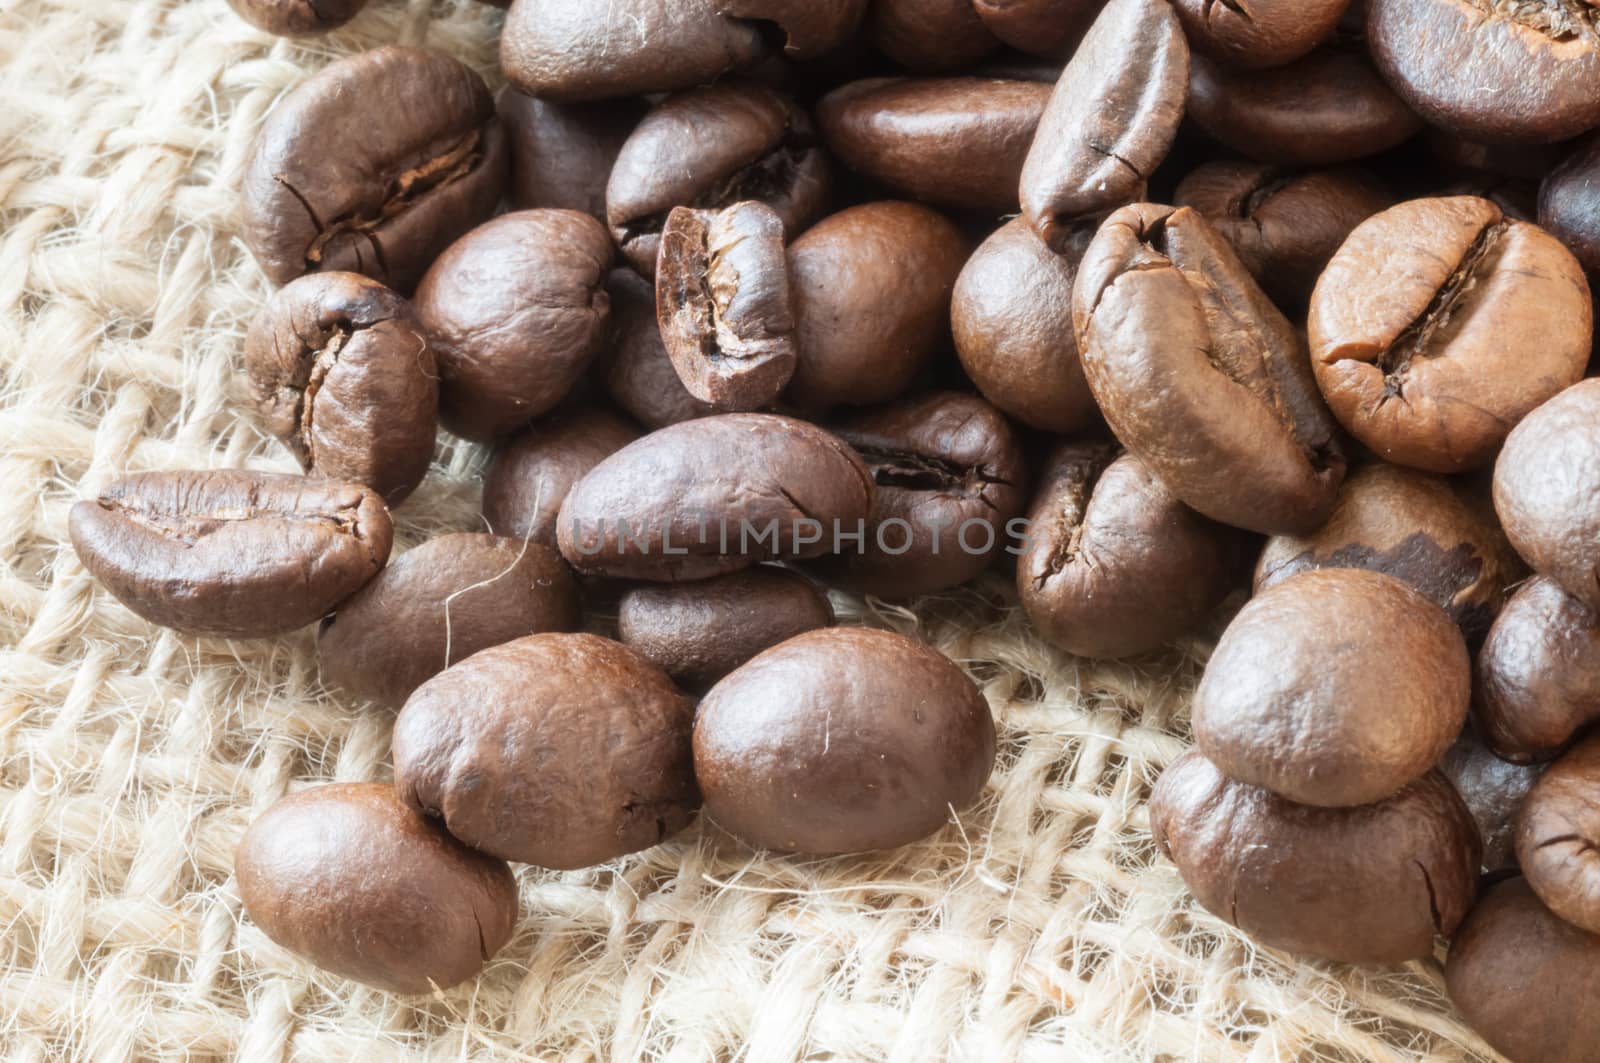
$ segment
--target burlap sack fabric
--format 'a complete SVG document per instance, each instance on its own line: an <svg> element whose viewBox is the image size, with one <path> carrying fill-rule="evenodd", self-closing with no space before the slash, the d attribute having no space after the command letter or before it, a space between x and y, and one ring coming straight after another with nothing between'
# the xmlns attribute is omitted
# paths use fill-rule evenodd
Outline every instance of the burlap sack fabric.
<svg viewBox="0 0 1600 1063"><path fill-rule="evenodd" d="M332 57L390 41L425 43L459 55L498 83L493 61L500 14L471 0L378 0L343 33L299 46L253 32L219 0L0 0L0 669L0 1052L11 1059L729 1059L1386 1060L1491 1058L1442 1001L1437 963L1363 972L1262 952L1190 902L1175 871L1153 852L1143 803L1151 781L1186 746L1186 702L1206 645L1127 665L1088 665L1049 651L1006 604L1004 581L904 612L839 600L845 618L916 632L968 666L1001 722L1001 760L984 800L929 842L880 856L823 860L759 858L704 824L657 850L583 873L519 872L524 913L518 934L479 980L431 1000L400 1000L321 974L274 945L243 918L231 874L233 846L251 818L288 789L317 781L385 778L391 716L336 701L321 690L309 636L244 643L188 639L145 625L94 585L65 542L69 504L127 470L213 466L292 467L246 412L238 366L242 329L269 290L238 240L236 188L256 126L281 94ZM447 444L428 483L398 514L402 548L444 530L475 530L480 452Z"/></svg>

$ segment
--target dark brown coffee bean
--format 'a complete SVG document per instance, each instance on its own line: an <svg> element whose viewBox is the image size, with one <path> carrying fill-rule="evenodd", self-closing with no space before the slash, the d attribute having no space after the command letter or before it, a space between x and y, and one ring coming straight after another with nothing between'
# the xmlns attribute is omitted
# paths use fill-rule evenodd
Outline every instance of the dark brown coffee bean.
<svg viewBox="0 0 1600 1063"><path fill-rule="evenodd" d="M1074 289L1074 321L1088 383L1114 433L1179 499L1212 519L1262 533L1310 532L1330 514L1346 467L1335 424L1316 389L1300 336L1255 283L1225 240L1195 210L1144 204L1122 209L1106 220L1084 257Z"/></svg>
<svg viewBox="0 0 1600 1063"><path fill-rule="evenodd" d="M1190 78L1190 52L1176 17L1165 0L1109 0L1055 86L1021 176L1021 208L1043 240L1059 251L1070 237L1074 219L1111 210L1146 196L1146 180L1168 153L1184 113Z"/></svg>
<svg viewBox="0 0 1600 1063"><path fill-rule="evenodd" d="M866 34L873 45L900 65L920 72L938 72L967 66L998 50L1000 43L986 28L973 7L972 0L873 0L866 22Z"/></svg>
<svg viewBox="0 0 1600 1063"><path fill-rule="evenodd" d="M789 247L790 281L796 309L798 363L786 398L802 408L821 411L839 404L859 405L886 402L903 394L936 353L950 342L950 295L971 248L963 234L943 216L927 208L903 202L877 202L839 212L815 226Z"/></svg>
<svg viewBox="0 0 1600 1063"><path fill-rule="evenodd" d="M1600 273L1600 137L1593 137L1575 150L1544 181L1539 193L1538 208L1538 223L1564 243L1591 275Z"/></svg>
<svg viewBox="0 0 1600 1063"><path fill-rule="evenodd" d="M1450 748L1438 767L1455 787L1477 823L1484 844L1483 869L1490 873L1515 869L1517 865L1515 849L1515 825L1525 797L1543 770L1540 766L1514 764L1498 757L1469 730Z"/></svg>
<svg viewBox="0 0 1600 1063"><path fill-rule="evenodd" d="M818 122L828 148L849 167L901 195L937 205L1012 213L1018 209L1017 189L1022 168L1052 89L1037 82L961 77L940 79L876 78L847 84L824 97L817 107Z"/></svg>
<svg viewBox="0 0 1600 1063"><path fill-rule="evenodd" d="M1573 747L1550 765L1525 798L1516 829L1516 854L1527 883L1551 911L1574 926L1591 933L1600 933L1600 836L1600 738L1590 738Z"/></svg>
<svg viewBox="0 0 1600 1063"><path fill-rule="evenodd" d="M666 585L650 584L630 588L620 599L618 619L621 641L690 689L705 689L764 650L802 633L834 624L834 616L826 595L806 577L779 567L766 565L701 581Z"/></svg>
<svg viewBox="0 0 1600 1063"><path fill-rule="evenodd" d="M667 582L701 579L749 567L764 560L813 558L834 550L835 527L855 530L872 512L873 479L857 455L837 437L802 421L767 414L726 414L690 421L661 430L618 451L585 476L569 493L559 516L558 539L562 554L580 573Z"/></svg>
<svg viewBox="0 0 1600 1063"><path fill-rule="evenodd" d="M1514 593L1488 634L1477 660L1478 695L1474 708L1478 729L1487 744L1501 757L1517 762L1553 759L1581 730L1600 717L1600 617L1550 579L1534 578Z"/></svg>
<svg viewBox="0 0 1600 1063"><path fill-rule="evenodd" d="M394 44L335 61L291 91L270 114L258 134L244 177L242 196L243 236L258 263L271 280L281 285L310 271L361 272L408 294L441 250L492 213L505 187L509 166L508 142L483 79L457 60L438 52Z"/></svg>
<svg viewBox="0 0 1600 1063"><path fill-rule="evenodd" d="M1449 938L1472 907L1482 847L1470 813L1448 781L1434 770L1384 802L1353 808L1320 808L1295 804L1258 787L1230 779L1194 750L1166 769L1149 799L1151 828L1158 848L1176 865L1199 904L1267 946L1348 963L1397 963L1432 955L1436 933Z"/></svg>
<svg viewBox="0 0 1600 1063"><path fill-rule="evenodd" d="M1204 518L1179 502L1139 459L1108 443L1067 443L1058 448L1047 463L1029 513L1027 540L1018 560L1016 582L1022 606L1042 637L1069 653L1096 658L1125 657L1155 649L1196 626L1219 605L1232 586L1240 551L1238 533Z"/></svg>
<svg viewBox="0 0 1600 1063"><path fill-rule="evenodd" d="M797 61L817 59L847 44L861 25L868 6L868 0L718 0L717 10L726 16L775 23L785 36L785 55Z"/></svg>
<svg viewBox="0 0 1600 1063"><path fill-rule="evenodd" d="M365 7L367 0L228 0L234 11L251 24L267 32L283 36L310 36L329 32L349 21Z"/></svg>
<svg viewBox="0 0 1600 1063"><path fill-rule="evenodd" d="M1367 30L1373 56L1387 79L1426 120L1464 136L1493 141L1549 142L1567 139L1600 124L1600 9L1585 0L1371 0Z"/></svg>
<svg viewBox="0 0 1600 1063"><path fill-rule="evenodd" d="M528 427L496 448L485 477L482 504L484 519L495 534L555 547L558 510L574 484L604 459L640 437L637 428L624 419L601 407L583 407L559 413Z"/></svg>
<svg viewBox="0 0 1600 1063"><path fill-rule="evenodd" d="M1448 479L1377 462L1354 471L1345 482L1332 515L1321 529L1306 536L1278 536L1268 541L1257 566L1254 580L1257 593L1311 568L1356 568L1379 572L1401 580L1446 611L1473 644L1481 640L1504 604L1508 589L1527 573L1491 513L1469 503Z"/></svg>
<svg viewBox="0 0 1600 1063"><path fill-rule="evenodd" d="M748 199L763 202L778 213L790 238L797 235L823 214L831 197L831 170L808 117L791 99L761 84L735 82L691 91L667 98L642 120L621 150L607 187L607 215L613 239L631 265L647 277L654 277L660 234L671 209L678 206L717 210Z"/></svg>
<svg viewBox="0 0 1600 1063"><path fill-rule="evenodd" d="M722 680L699 705L694 728L694 765L710 819L748 844L761 849L826 854L882 849L908 844L934 832L976 799L993 767L996 739L990 709L972 681L944 655L904 636L877 630L835 628L808 632L767 651Z"/></svg>
<svg viewBox="0 0 1600 1063"><path fill-rule="evenodd" d="M273 941L328 971L395 993L422 994L452 986L474 976L511 937L518 911L517 885L506 863L467 848L396 800L391 787L380 784L333 784L314 787L279 799L254 822L241 840L235 858L235 874L246 913Z"/></svg>
<svg viewBox="0 0 1600 1063"><path fill-rule="evenodd" d="M1105 0L973 0L973 6L987 28L1006 45L1026 53L1054 58L1065 56L1082 37L1103 5Z"/></svg>
<svg viewBox="0 0 1600 1063"><path fill-rule="evenodd" d="M245 365L254 398L269 431L282 440L309 474L365 484L382 494L390 506L398 506L425 477L434 451L439 386L434 355L409 302L387 287L356 273L325 273L298 278L275 294L253 321L245 340Z"/></svg>
<svg viewBox="0 0 1600 1063"><path fill-rule="evenodd" d="M68 531L81 563L123 604L148 621L187 632L233 637L254 637L286 633L321 619L383 569L392 545L392 523L380 496L366 487L334 481L239 470L135 473L111 484L94 499L80 502L72 508Z"/></svg>
<svg viewBox="0 0 1600 1063"><path fill-rule="evenodd" d="M608 335L609 299L605 287L613 253L604 228L591 216L572 211L535 210L502 215L458 240L432 265L417 291L416 308L424 326L434 341L442 380L440 418L447 429L471 440L489 440L506 435L559 405L603 348Z"/></svg>
<svg viewBox="0 0 1600 1063"><path fill-rule="evenodd" d="M1539 182L1568 155L1571 145L1541 145L1494 143L1467 139L1430 126L1425 132L1422 140L1432 158L1450 169L1473 171L1481 174Z"/></svg>
<svg viewBox="0 0 1600 1063"><path fill-rule="evenodd" d="M612 400L646 428L657 429L712 414L712 407L689 394L667 353L659 325L653 284L628 268L612 272L607 287L611 301L613 332L612 348L605 370L605 387Z"/></svg>
<svg viewBox="0 0 1600 1063"><path fill-rule="evenodd" d="M1330 263L1312 299L1308 328L1316 378L1335 415L1351 433L1388 461L1446 474L1477 468L1492 460L1512 427L1536 407L1582 376L1593 338L1593 313L1588 286L1578 262L1558 242L1537 227L1509 220L1487 200L1461 197L1411 201L1390 209L1360 225Z"/></svg>
<svg viewBox="0 0 1600 1063"><path fill-rule="evenodd" d="M1213 0L1174 0L1174 6L1193 47L1229 65L1244 68L1263 68L1283 66L1307 54L1334 32L1349 5L1349 0L1255 0L1247 5Z"/></svg>
<svg viewBox="0 0 1600 1063"><path fill-rule="evenodd" d="M601 103L560 104L532 97L509 85L496 96L496 107L508 134L512 160L510 198L517 209L549 208L580 211L605 220L605 188L622 145L648 109L643 100L614 100Z"/></svg>
<svg viewBox="0 0 1600 1063"><path fill-rule="evenodd" d="M795 325L782 220L772 209L757 201L745 201L718 212L674 207L661 234L656 277L658 322L668 356L689 394L723 413L764 408L778 397L793 375L796 361Z"/></svg>

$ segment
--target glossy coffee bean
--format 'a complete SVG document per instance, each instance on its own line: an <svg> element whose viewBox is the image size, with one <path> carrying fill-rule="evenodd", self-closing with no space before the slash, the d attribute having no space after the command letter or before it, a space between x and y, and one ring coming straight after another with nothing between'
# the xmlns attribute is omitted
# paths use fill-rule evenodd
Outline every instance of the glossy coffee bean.
<svg viewBox="0 0 1600 1063"><path fill-rule="evenodd" d="M1596 856L1600 839L1600 738L1589 738L1566 752L1546 770L1525 798L1516 828L1516 857L1529 885L1551 911L1573 925L1591 933L1600 933L1600 865Z"/></svg>
<svg viewBox="0 0 1600 1063"><path fill-rule="evenodd" d="M1300 336L1258 287L1227 243L1195 210L1143 204L1122 209L1106 220L1084 257L1074 289L1074 322L1088 383L1115 435L1182 501L1215 520L1261 533L1310 532L1331 513L1346 466L1335 424L1316 389Z"/></svg>
<svg viewBox="0 0 1600 1063"><path fill-rule="evenodd" d="M1197 747L1225 774L1307 806L1348 807L1387 799L1435 765L1461 731L1471 700L1471 661L1461 634L1443 611L1397 579L1365 570L1329 569L1304 572L1253 597L1225 632L1194 695L1193 724Z"/></svg>
<svg viewBox="0 0 1600 1063"><path fill-rule="evenodd" d="M1591 276L1600 272L1600 138L1590 138L1576 149L1545 178L1539 193L1538 223L1571 250Z"/></svg>
<svg viewBox="0 0 1600 1063"><path fill-rule="evenodd" d="M283 36L311 36L329 32L348 22L366 6L367 0L228 0L234 11L251 24L267 32Z"/></svg>
<svg viewBox="0 0 1600 1063"><path fill-rule="evenodd" d="M235 874L245 911L269 938L326 970L397 994L425 994L472 978L510 938L517 919L518 901L515 879L504 862L471 850L397 801L390 786L378 784L330 784L301 791L276 801L254 822L241 840L235 858Z"/></svg>
<svg viewBox="0 0 1600 1063"><path fill-rule="evenodd" d="M1333 33L1349 5L1349 0L1256 0L1250 4L1224 3L1213 0L1175 0L1174 6L1193 47L1234 68L1262 68L1283 66L1309 53Z"/></svg>
<svg viewBox="0 0 1600 1063"><path fill-rule="evenodd" d="M1125 657L1157 648L1198 625L1219 605L1232 586L1239 553L1239 533L1204 518L1178 501L1139 459L1108 443L1067 443L1058 448L1046 464L1028 516L1028 539L1018 560L1016 583L1021 604L1041 636L1066 652L1093 658Z"/></svg>
<svg viewBox="0 0 1600 1063"><path fill-rule="evenodd" d="M111 484L94 499L80 502L72 508L68 532L81 563L122 603L147 621L186 632L233 637L280 635L319 620L375 576L386 564L392 543L392 524L381 498L368 488L334 481L238 470L136 473Z"/></svg>
<svg viewBox="0 0 1600 1063"><path fill-rule="evenodd" d="M1185 110L1190 78L1190 51L1176 17L1165 0L1109 0L1056 84L1023 170L1020 189L1023 212L1047 244L1060 251L1070 237L1074 220L1116 208L1145 197L1148 177L1167 155Z"/></svg>
<svg viewBox="0 0 1600 1063"><path fill-rule="evenodd" d="M907 197L936 205L1012 213L1018 208L1017 188L1022 169L1051 91L1048 85L1027 81L1008 81L974 77L942 78L879 78L850 83L825 96L818 106L817 121L829 150L851 169Z"/></svg>
<svg viewBox="0 0 1600 1063"><path fill-rule="evenodd" d="M485 476L482 504L483 515L492 533L555 547L558 510L574 484L604 459L640 437L638 429L623 418L601 407L581 407L559 412L528 427L503 442L496 449Z"/></svg>
<svg viewBox="0 0 1600 1063"><path fill-rule="evenodd" d="M1593 338L1593 313L1588 286L1578 262L1557 241L1536 227L1508 219L1492 202L1471 197L1411 200L1378 215L1359 226L1328 266L1312 299L1308 329L1317 381L1335 415L1351 433L1387 461L1447 474L1476 468L1492 460L1512 427L1540 404L1583 376Z"/></svg>
<svg viewBox="0 0 1600 1063"><path fill-rule="evenodd" d="M861 25L870 0L719 0L718 11L727 16L773 23L782 32L785 41L784 52L791 60L802 61L816 59L847 45Z"/></svg>
<svg viewBox="0 0 1600 1063"><path fill-rule="evenodd" d="M269 431L282 440L310 475L365 484L380 493L391 507L400 504L426 475L435 445L439 383L432 349L408 300L378 282L353 273L325 273L298 278L274 295L251 324L245 340L245 365L253 397Z"/></svg>
<svg viewBox="0 0 1600 1063"><path fill-rule="evenodd" d="M547 208L580 211L605 220L605 189L617 156L626 140L648 109L642 100L614 100L597 103L562 104L532 97L508 85L496 96L496 107L508 135L512 162L509 198L517 209Z"/></svg>
<svg viewBox="0 0 1600 1063"><path fill-rule="evenodd" d="M992 771L996 734L988 706L972 681L943 654L901 635L877 630L835 628L808 632L768 650L720 681L700 704L694 725L694 761L708 816L721 827L755 848L821 854L885 849L910 843L934 832L974 801Z"/></svg>
<svg viewBox="0 0 1600 1063"><path fill-rule="evenodd" d="M1477 697L1474 708L1479 733L1499 756L1518 762L1551 760L1600 715L1600 616L1551 580L1540 577L1523 584L1509 600L1486 639L1477 660Z"/></svg>
<svg viewBox="0 0 1600 1063"><path fill-rule="evenodd" d="M1319 808L1297 804L1228 777L1194 750L1166 769L1150 797L1150 821L1157 846L1177 867L1200 905L1266 946L1347 963L1397 963L1432 955L1436 935L1451 936L1472 907L1482 847L1471 814L1446 778L1432 771L1383 802L1352 808Z"/></svg>
<svg viewBox="0 0 1600 1063"><path fill-rule="evenodd" d="M833 625L834 616L826 595L809 579L790 570L764 565L706 580L674 584L643 584L627 590L620 599L618 617L620 640L690 690L705 689L763 651L804 632Z"/></svg>
<svg viewBox="0 0 1600 1063"><path fill-rule="evenodd" d="M485 853L556 870L588 867L655 845L691 822L699 802L692 773L690 734L693 708L662 671L619 643L586 634L540 634L486 649L434 677L415 691L396 720L393 743L396 793L414 809L441 818L453 836Z"/></svg>
<svg viewBox="0 0 1600 1063"><path fill-rule="evenodd" d="M1441 760L1439 769L1453 784L1476 822L1484 845L1482 861L1484 871L1492 873L1514 869L1517 865L1515 849L1515 830L1517 818L1527 794L1543 771L1542 766L1514 764L1495 755L1469 728Z"/></svg>
<svg viewBox="0 0 1600 1063"><path fill-rule="evenodd" d="M439 52L395 44L334 61L285 96L262 124L245 171L242 194L243 239L268 277L279 285L311 271L352 271L367 275L403 292L410 292L434 258L453 240L493 213L505 187L510 163L506 137L483 79L459 61Z"/></svg>
<svg viewBox="0 0 1600 1063"><path fill-rule="evenodd" d="M450 246L431 267L417 290L416 307L422 324L434 341L441 378L441 421L450 431L470 439L484 441L502 437L555 408L569 393L606 344L609 322L609 300L605 287L613 253L604 229L593 217L573 211L537 210L506 214L470 232Z"/></svg>
<svg viewBox="0 0 1600 1063"><path fill-rule="evenodd" d="M1008 46L1030 54L1054 58L1065 56L1087 30L1103 5L1105 0L973 0L973 7L990 32Z"/></svg>
<svg viewBox="0 0 1600 1063"><path fill-rule="evenodd" d="M670 360L659 325L654 285L629 269L619 269L611 274L606 287L611 301L613 328L611 351L605 361L605 388L613 401L646 428L656 429L714 413L713 407L691 396Z"/></svg>
<svg viewBox="0 0 1600 1063"><path fill-rule="evenodd" d="M897 63L914 71L931 72L950 70L969 65L996 51L1001 46L979 17L971 0L872 0L865 27L868 38L873 45Z"/></svg>

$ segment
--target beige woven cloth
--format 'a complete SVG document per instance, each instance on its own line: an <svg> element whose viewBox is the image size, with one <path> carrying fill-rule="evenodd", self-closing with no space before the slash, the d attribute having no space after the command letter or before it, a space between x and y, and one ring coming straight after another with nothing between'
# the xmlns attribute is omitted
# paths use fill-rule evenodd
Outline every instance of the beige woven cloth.
<svg viewBox="0 0 1600 1063"><path fill-rule="evenodd" d="M1047 650L1006 605L1003 585L869 618L925 637L970 668L1001 723L1001 761L983 801L931 841L881 856L830 860L761 859L704 825L651 852L579 874L520 872L524 915L516 935L479 980L431 1000L400 1000L320 973L274 945L243 918L231 874L233 847L251 817L293 786L386 777L390 716L345 706L322 693L309 638L237 643L183 638L144 624L94 585L65 543L68 505L128 469L290 464L245 412L238 366L242 329L269 289L238 241L235 191L256 125L282 93L333 56L392 41L425 42L463 57L492 79L499 14L470 0L378 0L343 33L299 46L253 32L219 0L0 0L0 775L0 1053L10 1059L748 1059L1035 1059L1402 1060L1488 1057L1443 1002L1436 962L1377 972L1308 964L1261 951L1196 907L1150 842L1143 802L1152 779L1185 747L1186 703L1205 646L1123 667L1084 664ZM455 445L399 519L402 546L440 531L475 529L480 453Z"/></svg>

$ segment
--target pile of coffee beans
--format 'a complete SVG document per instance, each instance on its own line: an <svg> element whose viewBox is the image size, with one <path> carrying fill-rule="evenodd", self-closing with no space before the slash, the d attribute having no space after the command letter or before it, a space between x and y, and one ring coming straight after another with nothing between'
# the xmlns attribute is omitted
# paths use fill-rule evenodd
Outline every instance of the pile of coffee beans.
<svg viewBox="0 0 1600 1063"><path fill-rule="evenodd" d="M1167 769L1150 803L1153 835L1205 907L1269 945L1348 962L1408 961L1452 938L1450 992L1486 1038L1517 1060L1593 1059L1600 1028L1587 994L1600 980L1600 737L1584 738L1600 709L1600 385L1585 378L1595 343L1591 273L1600 269L1600 131L1600 64L1600 4L1590 0L642 0L513 0L504 17L501 93L448 55L399 45L336 61L283 97L261 127L241 190L244 240L278 290L250 329L242 355L261 424L285 443L306 477L234 471L142 473L74 509L71 537L89 571L141 617L188 632L263 638L316 622L324 680L350 697L396 708L393 787L320 787L280 801L245 836L237 869L248 912L272 937L334 971L403 992L468 978L509 936L517 901L504 861L576 869L655 845L704 812L752 847L824 854L880 849L923 838L976 798L996 757L992 718L972 682L946 658L898 634L836 627L820 583L896 601L946 591L1002 568L1040 636L1068 654L1140 655L1205 626L1236 589L1255 593L1221 638L1193 705L1196 749ZM445 535L390 560L390 515L426 476L440 429L493 447L482 498L487 533ZM319 33L354 17L362 1L231 0L243 17L277 34Z"/></svg>

